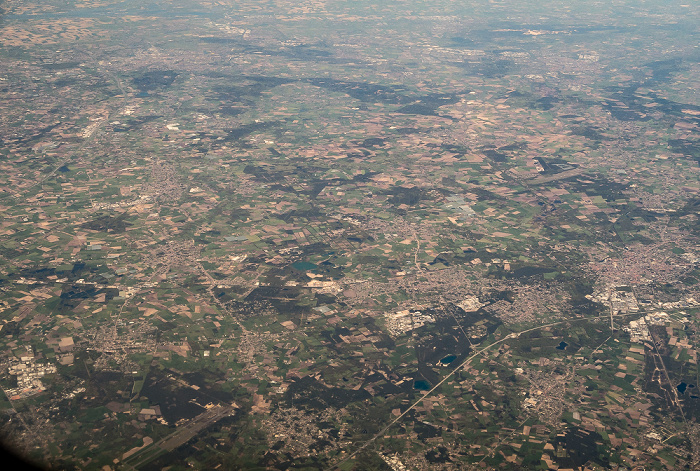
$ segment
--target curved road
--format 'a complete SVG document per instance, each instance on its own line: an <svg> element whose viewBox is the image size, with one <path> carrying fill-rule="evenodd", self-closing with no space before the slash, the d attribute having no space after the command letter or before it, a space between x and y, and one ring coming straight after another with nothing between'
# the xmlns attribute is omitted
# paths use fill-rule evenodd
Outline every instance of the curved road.
<svg viewBox="0 0 700 471"><path fill-rule="evenodd" d="M457 372L472 361L476 357L487 350L510 339L516 338L523 334L556 325L567 323L583 321L591 321L591 318L582 318L578 319L569 319L542 325L521 331L516 333L512 333L499 340L492 343L478 351L470 356L450 372L439 382L411 405L400 415L393 420L375 435L364 443L356 450L351 454L335 465L331 466L330 470L337 469L345 463L355 457L361 451L378 439L384 436L387 431L394 425L402 419L412 410L416 407L427 397L437 390L440 386ZM622 314L614 317L623 317L633 315L644 315L641 311L634 314Z"/></svg>

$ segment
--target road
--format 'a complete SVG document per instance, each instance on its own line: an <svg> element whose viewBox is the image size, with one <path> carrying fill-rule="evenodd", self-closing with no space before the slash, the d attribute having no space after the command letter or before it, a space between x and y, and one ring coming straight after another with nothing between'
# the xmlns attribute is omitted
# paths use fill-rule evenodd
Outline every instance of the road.
<svg viewBox="0 0 700 471"><path fill-rule="evenodd" d="M650 326L642 316L642 321L647 325L647 329L651 338L651 343L653 344L654 354L657 357L666 380L668 387L669 398L678 409L684 422L687 426L687 422L684 411L678 397L677 391L674 387L669 375L658 347L659 342ZM659 380L659 385L662 389L666 390L661 383Z"/></svg>
<svg viewBox="0 0 700 471"><path fill-rule="evenodd" d="M341 461L330 467L329 470L339 469L342 465L356 456L361 451L369 445L385 435L388 430L394 425L401 420L411 411L423 402L423 400L435 392L444 383L460 370L469 364L475 358L491 348L507 341L507 340L516 338L523 334L535 331L549 327L562 324L585 321L591 321L591 318L580 318L578 319L569 319L542 325L511 334L484 347L470 356L450 372L439 382L411 405L401 414L393 420L375 435L364 443L355 451ZM633 315L638 316L644 316L642 312L631 314L620 314L614 317L624 317Z"/></svg>

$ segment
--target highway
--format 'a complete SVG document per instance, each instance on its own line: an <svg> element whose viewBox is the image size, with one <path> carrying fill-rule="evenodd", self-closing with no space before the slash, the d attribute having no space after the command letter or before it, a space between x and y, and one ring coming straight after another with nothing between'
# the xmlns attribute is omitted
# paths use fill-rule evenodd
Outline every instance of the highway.
<svg viewBox="0 0 700 471"><path fill-rule="evenodd" d="M331 470L337 469L345 463L355 457L357 454L379 438L383 437L390 428L405 417L409 412L419 405L426 398L435 392L439 387L456 373L467 365L475 358L491 348L508 340L516 338L523 334L542 329L548 327L562 324L593 320L593 318L578 318L576 319L569 319L542 325L531 328L518 332L510 334L480 349L470 356L448 374L432 388L426 392L402 413L371 438L366 441L356 450L339 462L329 468ZM641 311L633 314L621 314L613 317L643 316L644 315Z"/></svg>

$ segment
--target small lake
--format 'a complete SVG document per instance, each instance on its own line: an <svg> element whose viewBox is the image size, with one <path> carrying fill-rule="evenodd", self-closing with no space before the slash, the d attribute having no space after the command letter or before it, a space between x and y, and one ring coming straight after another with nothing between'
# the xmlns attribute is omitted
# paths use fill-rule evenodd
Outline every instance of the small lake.
<svg viewBox="0 0 700 471"><path fill-rule="evenodd" d="M555 347L556 349L561 350L565 350L568 346L568 344L566 342L562 341L559 345Z"/></svg>
<svg viewBox="0 0 700 471"><path fill-rule="evenodd" d="M317 268L317 265L314 264L309 262L296 262L292 264L293 268L300 271L308 271L313 270Z"/></svg>
<svg viewBox="0 0 700 471"><path fill-rule="evenodd" d="M417 380L415 381L414 382L414 389L422 391L427 391L431 389L431 386L429 382L424 380Z"/></svg>
<svg viewBox="0 0 700 471"><path fill-rule="evenodd" d="M448 365L454 361L457 357L456 355L448 355L440 360L440 364L441 363L445 365Z"/></svg>

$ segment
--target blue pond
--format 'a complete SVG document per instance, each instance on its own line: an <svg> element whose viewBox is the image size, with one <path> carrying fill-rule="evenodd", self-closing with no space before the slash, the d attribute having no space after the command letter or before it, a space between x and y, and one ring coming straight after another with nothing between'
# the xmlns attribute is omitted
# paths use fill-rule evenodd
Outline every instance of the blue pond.
<svg viewBox="0 0 700 471"><path fill-rule="evenodd" d="M453 362L457 357L456 355L448 355L440 360L441 363L445 365L447 365Z"/></svg>
<svg viewBox="0 0 700 471"><path fill-rule="evenodd" d="M557 347L555 347L556 349L561 350L565 350L568 345L566 342L562 341Z"/></svg>
<svg viewBox="0 0 700 471"><path fill-rule="evenodd" d="M414 389L424 391L430 390L431 386L429 382L424 380L418 380L414 381Z"/></svg>

